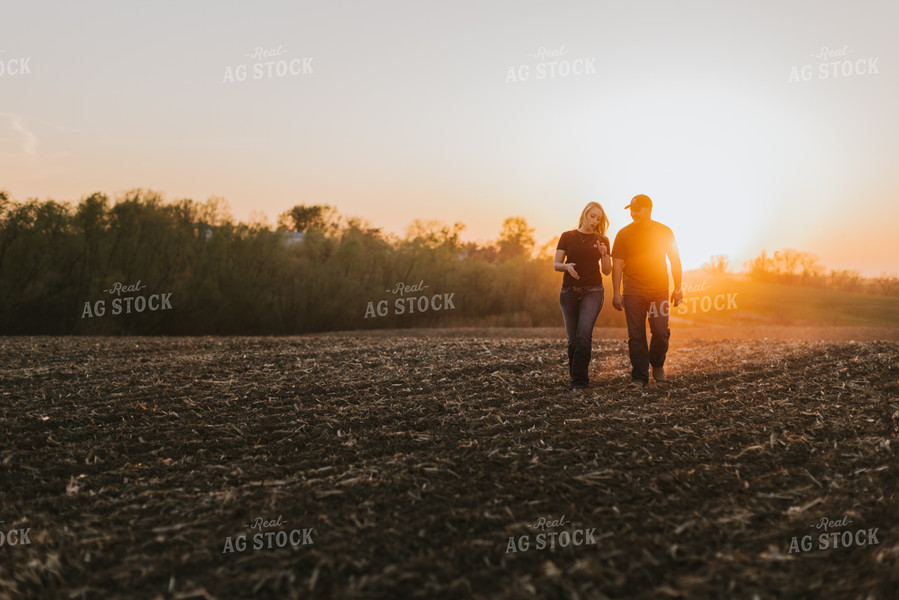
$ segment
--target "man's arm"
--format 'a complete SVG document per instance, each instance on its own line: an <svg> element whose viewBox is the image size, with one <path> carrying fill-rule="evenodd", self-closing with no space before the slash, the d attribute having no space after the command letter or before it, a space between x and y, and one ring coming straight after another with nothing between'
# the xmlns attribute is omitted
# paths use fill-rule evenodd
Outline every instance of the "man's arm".
<svg viewBox="0 0 899 600"><path fill-rule="evenodd" d="M671 269L674 286L674 292L672 293L671 300L675 307L683 300L683 293L681 289L682 283L682 265L677 247L672 239L672 247L668 252L668 257L671 265Z"/></svg>
<svg viewBox="0 0 899 600"><path fill-rule="evenodd" d="M627 253L626 243L621 231L619 231L613 244L612 255L612 273L613 299L612 303L614 308L620 312L623 308L623 299L621 293L621 288L624 264Z"/></svg>
<svg viewBox="0 0 899 600"><path fill-rule="evenodd" d="M613 307L617 310L622 310L623 300L620 292L624 262L624 260L620 258L613 258L612 276L613 296Z"/></svg>
<svg viewBox="0 0 899 600"><path fill-rule="evenodd" d="M605 243L601 242L599 245L600 251L601 256L600 263L601 270L603 274L608 276L611 272L612 268L611 250L607 247Z"/></svg>

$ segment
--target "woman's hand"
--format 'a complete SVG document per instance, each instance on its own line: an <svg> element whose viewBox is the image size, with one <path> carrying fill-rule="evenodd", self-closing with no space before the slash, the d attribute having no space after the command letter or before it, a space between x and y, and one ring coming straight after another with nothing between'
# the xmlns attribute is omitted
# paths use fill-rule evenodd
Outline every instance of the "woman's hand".
<svg viewBox="0 0 899 600"><path fill-rule="evenodd" d="M607 247L604 243L600 243L602 244L599 244L599 249L601 257L602 258L603 258L609 255L609 252Z"/></svg>
<svg viewBox="0 0 899 600"><path fill-rule="evenodd" d="M566 272L567 271L574 279L579 280L580 278L575 269L575 263L565 263L564 267Z"/></svg>

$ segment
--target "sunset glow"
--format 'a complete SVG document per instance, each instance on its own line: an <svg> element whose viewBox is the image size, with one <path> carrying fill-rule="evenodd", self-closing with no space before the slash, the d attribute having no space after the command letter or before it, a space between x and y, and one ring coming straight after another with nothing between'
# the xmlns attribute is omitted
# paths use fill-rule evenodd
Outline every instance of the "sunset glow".
<svg viewBox="0 0 899 600"><path fill-rule="evenodd" d="M899 42L891 30L899 15L896 3L875 3L863 10L842 3L762 4L736 7L703 2L625 7L592 3L518 3L504 4L387 2L351 6L285 2L259 7L198 3L174 6L94 2L87 5L55 5L50 17L40 4L18 5L2 25L0 91L0 186L18 200L35 198L75 202L96 190L114 196L137 186L158 190L169 199L225 197L238 220L265 213L270 222L294 204L327 204L400 236L414 219L465 223L467 240L494 240L505 217L521 215L535 228L539 247L573 226L587 201L600 201L611 216L611 235L631 221L623 207L634 194L645 193L655 200L654 217L674 229L687 268L697 268L712 255L727 254L735 270L763 249L796 248L819 255L822 265L870 274L899 272L899 245L889 226L899 221L897 80L895 70Z"/></svg>

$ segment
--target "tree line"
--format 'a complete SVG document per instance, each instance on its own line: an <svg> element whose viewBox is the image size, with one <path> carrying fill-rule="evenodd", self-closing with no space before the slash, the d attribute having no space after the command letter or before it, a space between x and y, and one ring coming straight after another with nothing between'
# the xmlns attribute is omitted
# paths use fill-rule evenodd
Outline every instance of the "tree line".
<svg viewBox="0 0 899 600"><path fill-rule="evenodd" d="M124 193L113 202L103 193L93 193L74 204L32 199L19 203L0 190L0 334L141 334L186 335L290 334L335 330L447 326L562 326L557 297L562 275L550 269L556 241L537 248L533 230L522 217L506 218L496 240L481 243L461 241L465 225L414 221L403 237L387 234L360 219L341 216L333 206L297 205L278 216L276 227L262 222L236 222L223 199L165 201L159 192L139 189ZM856 291L897 294L896 277L867 280L847 271L825 272L806 254L782 250L769 257L765 252L747 265L750 277L758 280L825 285ZM623 315L610 309L599 314L598 326L624 326ZM727 256L716 256L703 268L712 275L727 273Z"/></svg>
<svg viewBox="0 0 899 600"><path fill-rule="evenodd" d="M820 258L813 254L792 249L775 250L770 256L765 249L758 256L746 263L746 269L751 279L755 281L781 283L838 289L851 292L858 292L888 296L899 296L899 277L885 274L874 277L863 277L858 271L826 269L820 262ZM726 257L713 257L710 263L703 266L720 270L720 260L724 258L726 271Z"/></svg>
<svg viewBox="0 0 899 600"><path fill-rule="evenodd" d="M480 244L460 240L464 225L414 221L404 237L389 235L359 219L343 217L332 206L298 205L280 215L276 227L233 220L223 199L164 201L160 193L139 189L124 193L114 203L103 193L94 193L73 205L52 200L16 202L0 191L0 334L288 334L333 330L435 326L557 326L561 321L557 301L560 274L551 271L546 249L535 254L534 232L520 216L506 219L496 241ZM423 312L415 302L402 314L396 314L395 302L410 295L442 295ZM382 309L389 302L390 312L365 316L370 302ZM423 288L420 292L394 292L398 284Z"/></svg>

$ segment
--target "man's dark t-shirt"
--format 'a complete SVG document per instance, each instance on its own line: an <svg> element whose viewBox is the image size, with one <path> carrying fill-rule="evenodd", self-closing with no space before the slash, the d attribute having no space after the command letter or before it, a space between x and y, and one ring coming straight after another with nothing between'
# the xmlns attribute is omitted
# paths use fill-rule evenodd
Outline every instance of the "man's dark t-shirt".
<svg viewBox="0 0 899 600"><path fill-rule="evenodd" d="M564 250L566 255L566 263L575 263L575 269L581 279L574 279L568 272L564 273L562 285L569 287L596 286L602 285L602 276L599 262L602 257L598 246L605 243L607 250L610 246L609 238L598 233L584 234L575 229L563 233L560 238L556 250Z"/></svg>
<svg viewBox="0 0 899 600"><path fill-rule="evenodd" d="M612 258L624 260L623 277L623 294L634 295L667 295L669 287L668 270L665 258L666 254L670 256L678 252L673 233L666 225L653 221L644 224L632 223L620 230L616 236L612 252Z"/></svg>

